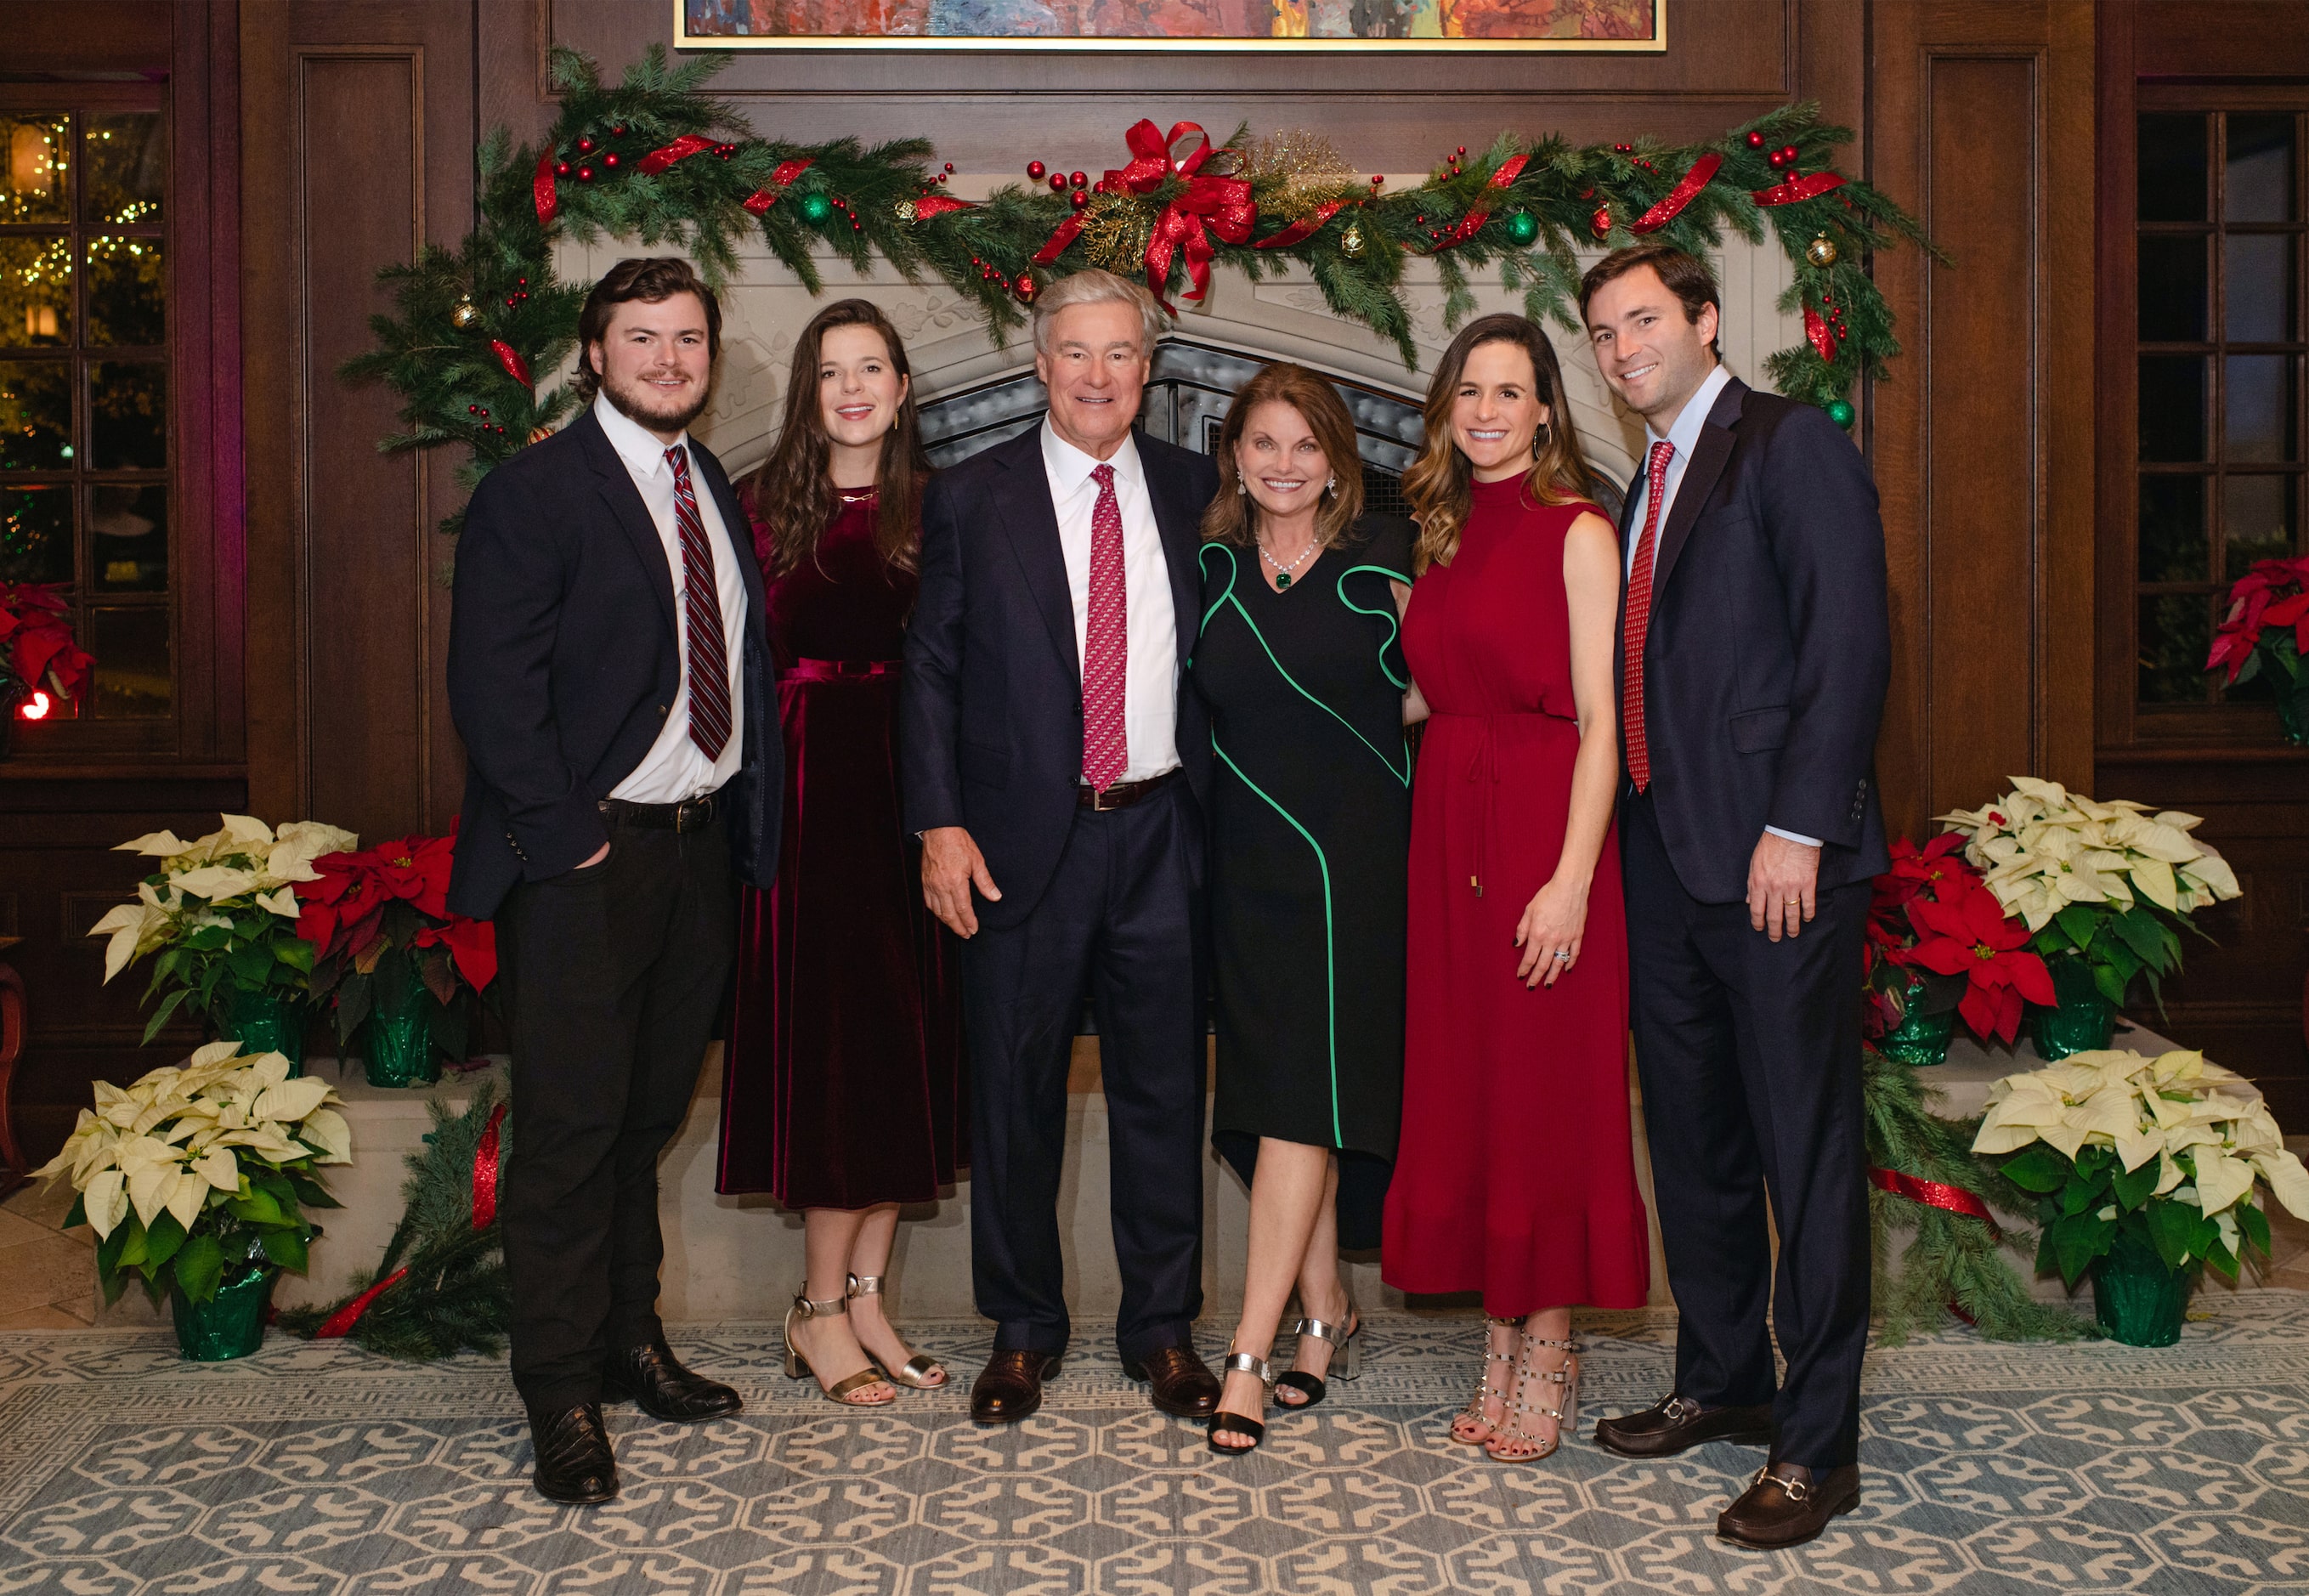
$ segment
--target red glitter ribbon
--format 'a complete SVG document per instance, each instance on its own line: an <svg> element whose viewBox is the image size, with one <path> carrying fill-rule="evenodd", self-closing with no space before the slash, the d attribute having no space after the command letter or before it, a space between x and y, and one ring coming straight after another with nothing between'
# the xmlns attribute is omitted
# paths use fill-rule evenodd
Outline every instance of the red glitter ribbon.
<svg viewBox="0 0 2309 1596"><path fill-rule="evenodd" d="M1487 194L1481 197L1434 247L1439 250L1454 246L1470 241L1486 222L1492 210ZM1502 191L1510 186L1528 162L1529 154L1518 154L1505 160L1493 173L1486 185L1487 190Z"/></svg>
<svg viewBox="0 0 2309 1596"><path fill-rule="evenodd" d="M931 194L920 196L913 201L915 220L927 220L940 215L974 207L973 203L962 201L947 195Z"/></svg>
<svg viewBox="0 0 2309 1596"><path fill-rule="evenodd" d="M658 175L688 156L718 148L716 142L695 134L681 135L670 143L647 154L637 163L636 170L645 175Z"/></svg>
<svg viewBox="0 0 2309 1596"><path fill-rule="evenodd" d="M1803 321L1806 337L1823 361L1832 362L1836 357L1838 341L1825 322L1812 307L1806 306L1803 312Z"/></svg>
<svg viewBox="0 0 2309 1596"><path fill-rule="evenodd" d="M1869 1179L1877 1188L1922 1204L1979 1219L1987 1226L1992 1236L2001 1238L2001 1231L1986 1204L1976 1195L1962 1187L1927 1180L1873 1166L1868 1171Z"/></svg>
<svg viewBox="0 0 2309 1596"><path fill-rule="evenodd" d="M500 1129L507 1107L501 1101L495 1106L475 1151L472 1180L472 1220L474 1229L483 1229L495 1221L497 1216Z"/></svg>
<svg viewBox="0 0 2309 1596"><path fill-rule="evenodd" d="M1348 203L1344 200L1330 201L1268 237L1256 241L1252 247L1263 249L1289 246L1302 242L1315 234Z"/></svg>
<svg viewBox="0 0 2309 1596"><path fill-rule="evenodd" d="M555 170L557 160L556 151L549 147L540 157L533 179L532 189L533 203L538 220L541 227L549 225L558 214L558 193Z"/></svg>
<svg viewBox="0 0 2309 1596"><path fill-rule="evenodd" d="M1831 169L1793 177L1773 186L1751 192L1751 197L1759 207L1771 207L1818 197L1843 185L1846 179Z"/></svg>
<svg viewBox="0 0 2309 1596"><path fill-rule="evenodd" d="M757 216L764 214L776 201L789 185L813 164L812 159L805 157L785 160L774 171L770 184L754 193L742 203L742 208Z"/></svg>
<svg viewBox="0 0 2309 1596"><path fill-rule="evenodd" d="M1080 234L1084 224L1079 214L1068 217L1032 258L1033 263L1047 265L1058 260Z"/></svg>
<svg viewBox="0 0 2309 1596"><path fill-rule="evenodd" d="M1183 257L1190 289L1184 298L1199 302L1206 291L1214 250L1211 235L1227 243L1247 243L1258 218L1249 182L1199 170L1216 151L1200 125L1181 120L1164 132L1145 117L1127 130L1124 140L1133 157L1124 168L1106 169L1100 186L1106 191L1150 194L1172 177L1186 179L1186 190L1167 204L1154 223L1144 257L1147 285L1166 311L1173 309L1163 297L1174 259ZM1036 264L1052 264L1080 235L1084 220L1077 215L1066 218L1033 258ZM1174 153L1182 143L1191 147L1183 157Z"/></svg>
<svg viewBox="0 0 2309 1596"><path fill-rule="evenodd" d="M368 1288L324 1322L315 1333L316 1339L340 1339L347 1335L371 1305L385 1291L406 1277L409 1272L404 1266Z"/></svg>
<svg viewBox="0 0 2309 1596"><path fill-rule="evenodd" d="M1630 231L1639 236L1656 231L1673 220L1707 186L1722 165L1722 155L1710 151L1698 159L1669 194L1647 210L1630 225Z"/></svg>
<svg viewBox="0 0 2309 1596"><path fill-rule="evenodd" d="M509 344L500 340L490 340L490 347L506 374L526 387L534 387L532 375L521 354Z"/></svg>

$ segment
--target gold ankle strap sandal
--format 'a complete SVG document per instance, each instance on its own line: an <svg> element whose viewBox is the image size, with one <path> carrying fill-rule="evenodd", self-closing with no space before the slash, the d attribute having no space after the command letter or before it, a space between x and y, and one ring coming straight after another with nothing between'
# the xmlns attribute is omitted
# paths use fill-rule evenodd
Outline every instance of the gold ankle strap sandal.
<svg viewBox="0 0 2309 1596"><path fill-rule="evenodd" d="M917 1390L935 1389L947 1383L947 1373L942 1362L913 1350L901 1337L899 1344L907 1353L906 1360L900 1367L888 1371L886 1377L898 1385ZM846 1293L849 1298L883 1295L885 1277L851 1274L846 1277Z"/></svg>
<svg viewBox="0 0 2309 1596"><path fill-rule="evenodd" d="M783 1332L786 1350L784 1372L791 1380L812 1376L812 1369L797 1347L795 1326L800 1320L817 1317L847 1316L847 1298L812 1299L798 1294L786 1316ZM852 1393L886 1380L883 1373L869 1359L866 1367L824 1389L826 1398L841 1405L870 1407L884 1405L896 1399L895 1391L879 1398L853 1399Z"/></svg>
<svg viewBox="0 0 2309 1596"><path fill-rule="evenodd" d="M1577 1342L1526 1336L1517 1371L1518 1397L1508 1403L1508 1417L1484 1443L1486 1451L1496 1462L1527 1462L1542 1461L1561 1448L1563 1436L1576 1421L1579 1370ZM1519 1396L1524 1381L1537 1378L1561 1386L1557 1407L1551 1408L1526 1402ZM1544 1373L1532 1367L1532 1350L1537 1347L1553 1348L1567 1354L1561 1365ZM1553 1438L1544 1441L1529 1431L1526 1422L1535 1415L1553 1419L1557 1427Z"/></svg>
<svg viewBox="0 0 2309 1596"><path fill-rule="evenodd" d="M1492 1349L1487 1333L1483 1373L1475 1393L1454 1419L1449 1432L1451 1438L1464 1445L1483 1446L1495 1428L1484 1410L1493 1398L1505 1402L1512 1387L1494 1387L1492 1383L1493 1364L1512 1364L1515 1354ZM1486 1325L1520 1329L1522 1322L1519 1318L1505 1318L1486 1315ZM1460 1421L1467 1419L1484 1428L1484 1434L1474 1435L1461 1433Z"/></svg>

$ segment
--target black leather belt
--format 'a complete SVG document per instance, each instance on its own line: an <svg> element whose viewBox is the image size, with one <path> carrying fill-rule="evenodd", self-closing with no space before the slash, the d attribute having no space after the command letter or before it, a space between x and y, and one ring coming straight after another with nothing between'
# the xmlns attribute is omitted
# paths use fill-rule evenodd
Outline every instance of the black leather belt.
<svg viewBox="0 0 2309 1596"><path fill-rule="evenodd" d="M653 829L665 829L681 833L696 832L712 825L718 815L718 791L679 803L641 803L613 798L599 800L599 811L613 824Z"/></svg>
<svg viewBox="0 0 2309 1596"><path fill-rule="evenodd" d="M1117 783L1110 786L1102 793L1085 784L1077 788L1078 807L1101 813L1126 807L1139 802L1161 789L1180 773L1177 768L1157 776L1138 781Z"/></svg>

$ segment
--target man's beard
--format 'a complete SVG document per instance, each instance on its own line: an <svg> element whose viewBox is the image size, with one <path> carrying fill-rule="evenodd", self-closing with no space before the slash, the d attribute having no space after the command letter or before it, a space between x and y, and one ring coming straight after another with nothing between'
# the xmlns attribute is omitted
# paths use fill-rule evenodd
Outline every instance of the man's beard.
<svg viewBox="0 0 2309 1596"><path fill-rule="evenodd" d="M667 398L645 383L627 386L606 375L601 378L601 391L616 410L646 428L666 431L682 431L704 411L710 401L711 383L697 384L691 398L686 402Z"/></svg>

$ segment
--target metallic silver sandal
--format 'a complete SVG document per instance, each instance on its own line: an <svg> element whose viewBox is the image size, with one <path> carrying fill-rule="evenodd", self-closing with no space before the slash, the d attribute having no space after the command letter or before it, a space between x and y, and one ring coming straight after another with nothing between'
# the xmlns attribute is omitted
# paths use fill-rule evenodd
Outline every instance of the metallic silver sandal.
<svg viewBox="0 0 2309 1596"><path fill-rule="evenodd" d="M1457 1443L1482 1447L1499 1428L1483 1412L1488 1402L1497 1397L1504 1404L1511 1393L1512 1386L1495 1388L1492 1383L1493 1363L1509 1364L1515 1360L1514 1353L1492 1350L1487 1334L1483 1372L1475 1393L1455 1418L1449 1435ZM1458 1432L1457 1420L1465 1417L1486 1427L1486 1434L1480 1436L1464 1436ZM1486 1316L1486 1325L1509 1326L1520 1330L1521 1319Z"/></svg>
<svg viewBox="0 0 2309 1596"><path fill-rule="evenodd" d="M944 1364L928 1355L916 1352L901 1337L898 1343L909 1354L903 1367L887 1371L886 1377L895 1384L917 1390L937 1390L950 1382ZM846 1276L848 1298L883 1294L885 1276Z"/></svg>
<svg viewBox="0 0 2309 1596"><path fill-rule="evenodd" d="M1509 1417L1484 1442L1485 1452L1495 1461L1509 1462L1535 1462L1554 1454L1575 1423L1580 1373L1577 1342L1526 1335L1518 1368L1517 1391L1520 1393L1524 1380L1539 1378L1561 1386L1557 1408L1535 1406L1518 1398L1508 1403ZM1562 1350L1568 1355L1561 1365L1543 1374L1531 1367L1531 1353L1533 1347L1548 1347ZM1550 1418L1558 1423L1554 1439L1544 1442L1524 1427L1532 1415ZM1504 1455L1494 1447L1504 1440L1509 1445L1539 1448L1532 1453Z"/></svg>
<svg viewBox="0 0 2309 1596"><path fill-rule="evenodd" d="M1350 1297L1345 1327L1316 1318L1301 1318L1293 1327L1294 1337L1311 1337L1327 1343L1335 1350L1327 1378L1349 1383L1359 1378L1362 1350L1355 1341L1362 1328L1361 1318ZM1281 1404L1288 1410L1302 1411L1321 1402L1327 1389L1327 1379L1293 1368L1275 1376L1274 1385L1302 1392L1307 1399L1302 1402Z"/></svg>

